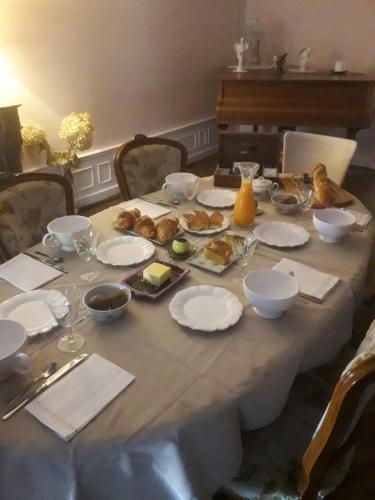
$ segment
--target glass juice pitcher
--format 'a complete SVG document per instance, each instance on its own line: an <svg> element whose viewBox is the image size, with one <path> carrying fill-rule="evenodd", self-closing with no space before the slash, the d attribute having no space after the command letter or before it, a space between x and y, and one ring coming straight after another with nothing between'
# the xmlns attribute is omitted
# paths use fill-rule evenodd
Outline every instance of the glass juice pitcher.
<svg viewBox="0 0 375 500"><path fill-rule="evenodd" d="M252 182L257 172L260 167L259 164L251 162L234 162L234 168L239 168L241 175L241 185L235 201L233 213L233 222L238 226L246 227L253 224L255 215L256 207L254 194L252 186Z"/></svg>

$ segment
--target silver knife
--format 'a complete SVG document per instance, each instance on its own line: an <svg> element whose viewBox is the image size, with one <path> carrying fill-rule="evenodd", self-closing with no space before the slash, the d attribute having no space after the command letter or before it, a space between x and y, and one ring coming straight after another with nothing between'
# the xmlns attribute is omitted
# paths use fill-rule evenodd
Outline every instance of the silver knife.
<svg viewBox="0 0 375 500"><path fill-rule="evenodd" d="M63 273L67 274L68 272L63 267L59 265L55 265L49 262L45 259L43 259L35 255L25 251L22 253L40 262L44 263L44 264L62 272Z"/></svg>
<svg viewBox="0 0 375 500"><path fill-rule="evenodd" d="M25 398L14 408L10 411L6 413L2 416L2 420L7 420L17 412L25 406L42 392L56 381L72 370L75 367L82 362L89 356L85 353L75 358L65 365L52 375L39 387L32 392L29 396Z"/></svg>

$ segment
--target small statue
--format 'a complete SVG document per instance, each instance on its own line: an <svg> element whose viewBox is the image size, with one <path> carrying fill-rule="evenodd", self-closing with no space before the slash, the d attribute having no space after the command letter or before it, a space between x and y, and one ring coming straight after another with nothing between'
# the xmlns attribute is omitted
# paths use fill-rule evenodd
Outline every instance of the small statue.
<svg viewBox="0 0 375 500"><path fill-rule="evenodd" d="M286 61L287 53L285 53L281 55L275 55L273 58L274 72L280 74L284 73L284 68Z"/></svg>
<svg viewBox="0 0 375 500"><path fill-rule="evenodd" d="M235 43L234 47L236 54L238 60L237 65L234 70L236 72L243 72L247 71L244 68L243 63L243 59L245 54L249 47L249 44L244 41L244 38L240 38L240 43Z"/></svg>
<svg viewBox="0 0 375 500"><path fill-rule="evenodd" d="M312 50L311 47L305 47L301 49L299 53L300 54L299 65L300 72L306 72L308 68L309 58Z"/></svg>

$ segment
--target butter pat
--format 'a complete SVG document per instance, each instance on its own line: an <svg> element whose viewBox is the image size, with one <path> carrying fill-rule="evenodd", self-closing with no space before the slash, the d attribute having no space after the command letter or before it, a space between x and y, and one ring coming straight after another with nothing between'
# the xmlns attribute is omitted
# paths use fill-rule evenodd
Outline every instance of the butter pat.
<svg viewBox="0 0 375 500"><path fill-rule="evenodd" d="M154 262L147 267L143 271L143 279L147 281L154 286L159 287L168 280L171 276L171 268L162 264Z"/></svg>

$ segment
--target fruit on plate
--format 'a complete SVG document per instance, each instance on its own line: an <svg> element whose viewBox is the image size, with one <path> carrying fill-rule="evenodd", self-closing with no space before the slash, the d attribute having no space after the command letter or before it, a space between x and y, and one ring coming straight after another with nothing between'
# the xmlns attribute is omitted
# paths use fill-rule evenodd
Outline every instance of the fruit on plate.
<svg viewBox="0 0 375 500"><path fill-rule="evenodd" d="M162 286L171 276L172 271L170 267L163 264L157 262L153 262L153 263L146 267L143 271L143 279L148 282L152 285L158 287Z"/></svg>
<svg viewBox="0 0 375 500"><path fill-rule="evenodd" d="M184 238L177 238L173 240L172 245L172 251L178 255L182 255L187 253L191 250L190 244L188 240Z"/></svg>
<svg viewBox="0 0 375 500"><path fill-rule="evenodd" d="M214 240L203 248L203 255L208 259L220 265L227 265L230 261L233 254L233 250L231 245L224 241L220 240Z"/></svg>

